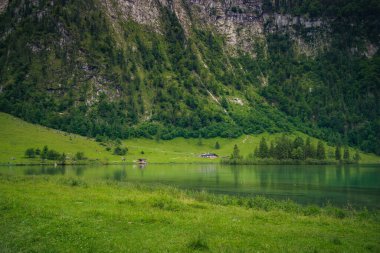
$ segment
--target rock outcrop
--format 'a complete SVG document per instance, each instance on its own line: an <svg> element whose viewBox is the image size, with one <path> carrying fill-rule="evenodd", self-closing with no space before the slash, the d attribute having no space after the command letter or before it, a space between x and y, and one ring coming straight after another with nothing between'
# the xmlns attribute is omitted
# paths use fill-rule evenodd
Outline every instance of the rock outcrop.
<svg viewBox="0 0 380 253"><path fill-rule="evenodd" d="M265 39L265 34L282 31L290 33L292 38L299 46L300 52L308 54L314 54L316 50L324 47L327 43L325 31L328 31L328 23L320 19L312 19L304 17L278 14L279 13L264 13L261 0L226 0L222 1L212 0L188 0L184 1L178 0L146 0L142 1L134 0L103 0L104 5L108 11L112 19L116 19L120 17L126 20L130 19L140 24L150 27L159 33L162 33L161 20L162 8L167 8L175 13L184 30L186 35L190 35L193 28L208 29L224 37L228 47L232 52L237 49L254 54L255 41L261 41ZM298 32L302 30L308 39L307 43Z"/></svg>
<svg viewBox="0 0 380 253"><path fill-rule="evenodd" d="M10 0L0 0L0 14L4 12L8 5L9 1Z"/></svg>

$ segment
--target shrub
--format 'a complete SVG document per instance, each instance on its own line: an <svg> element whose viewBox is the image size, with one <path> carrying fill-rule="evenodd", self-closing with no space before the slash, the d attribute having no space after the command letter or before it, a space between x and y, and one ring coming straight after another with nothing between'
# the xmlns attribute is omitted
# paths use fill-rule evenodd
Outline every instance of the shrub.
<svg viewBox="0 0 380 253"><path fill-rule="evenodd" d="M77 152L75 155L75 160L85 160L86 158L84 154L84 152Z"/></svg>
<svg viewBox="0 0 380 253"><path fill-rule="evenodd" d="M25 156L28 158L34 158L35 156L35 150L32 148L30 148L25 151Z"/></svg>
<svg viewBox="0 0 380 253"><path fill-rule="evenodd" d="M122 148L119 146L115 148L113 153L114 155L118 155L123 156L121 155L126 155L128 150L127 148Z"/></svg>
<svg viewBox="0 0 380 253"><path fill-rule="evenodd" d="M46 159L51 160L59 160L61 158L61 154L58 152L54 150L48 150L46 157Z"/></svg>

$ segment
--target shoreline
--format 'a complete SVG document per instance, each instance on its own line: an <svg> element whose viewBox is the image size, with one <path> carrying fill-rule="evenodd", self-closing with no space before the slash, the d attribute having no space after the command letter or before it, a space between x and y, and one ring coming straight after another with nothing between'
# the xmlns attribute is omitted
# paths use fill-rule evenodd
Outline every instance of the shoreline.
<svg viewBox="0 0 380 253"><path fill-rule="evenodd" d="M263 166L268 165L268 166L275 165L281 165L286 166L290 165L297 166L321 166L334 165L339 166L354 165L358 166L363 165L380 165L380 162L366 162L362 163L350 162L333 162L331 161L319 163L317 161L316 163L303 161L295 162L279 162L275 161L271 162L265 161L260 161L245 163L232 163L220 161L215 162L149 162L143 166L156 165L184 165L189 164L210 165L233 166L244 166L259 165ZM0 167L23 166L61 166L59 167L68 166L102 166L125 165L141 165L134 162L99 162L77 163L64 163L66 164L51 162L53 163L0 163Z"/></svg>

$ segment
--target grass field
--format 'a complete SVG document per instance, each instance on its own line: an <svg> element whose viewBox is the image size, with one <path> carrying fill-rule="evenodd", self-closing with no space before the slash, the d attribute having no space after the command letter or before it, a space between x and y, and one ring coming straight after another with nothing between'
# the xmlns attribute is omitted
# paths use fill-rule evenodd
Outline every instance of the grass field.
<svg viewBox="0 0 380 253"><path fill-rule="evenodd" d="M253 199L211 195L200 192L184 192L176 189L159 186L150 187L125 183L84 181L77 178L57 178L42 176L33 176L11 177L0 175L0 252L7 252L356 252L380 252L380 222L378 212L356 211L331 207L300 206L290 201L275 201L259 197Z"/></svg>
<svg viewBox="0 0 380 253"><path fill-rule="evenodd" d="M105 163L115 163L122 162L121 156L112 155L112 151L106 151L106 148L92 139L51 129L37 125L31 124L4 113L0 113L0 164L21 164L40 163L40 159L28 159L24 157L24 153L27 148L41 148L46 145L50 148L60 152L64 152L70 157L80 151L85 153L89 160ZM202 139L202 145L198 145L198 139L191 139L177 138L173 140L157 142L149 139L132 139L123 141L123 144L130 150L126 156L126 162L131 162L139 158L147 158L149 162L164 163L204 163L219 162L220 159L211 160L197 157L202 153L209 152L216 152L220 157L229 156L232 152L234 144L237 144L243 156L246 156L254 151L263 135L269 140L279 136L282 134L262 134L260 135L245 135L235 139L226 139L220 138L206 139ZM362 163L380 163L380 157L370 154L361 153ZM327 147L328 154L333 155L334 148ZM220 142L221 148L217 150L215 146L216 141ZM298 132L297 135L305 137L307 136ZM351 148L351 154L355 153ZM313 139L314 143L318 140Z"/></svg>

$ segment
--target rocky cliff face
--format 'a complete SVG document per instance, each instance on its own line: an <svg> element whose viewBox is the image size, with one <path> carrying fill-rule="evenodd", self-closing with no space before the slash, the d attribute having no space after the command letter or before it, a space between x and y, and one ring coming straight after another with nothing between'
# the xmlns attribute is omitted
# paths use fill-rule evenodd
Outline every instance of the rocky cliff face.
<svg viewBox="0 0 380 253"><path fill-rule="evenodd" d="M9 1L10 0L0 0L0 14L4 12L8 5Z"/></svg>
<svg viewBox="0 0 380 253"><path fill-rule="evenodd" d="M130 19L140 24L150 27L159 33L162 33L161 21L161 8L167 8L174 12L188 36L195 29L208 29L224 37L226 41L229 51L233 53L237 50L241 50L254 54L254 47L256 42L261 43L265 38L265 34L276 33L281 32L290 34L292 38L299 46L300 51L307 54L314 54L318 50L328 45L328 37L327 33L329 29L328 23L320 19L312 19L307 17L286 15L275 13L264 13L262 6L263 4L261 0L226 0L222 1L212 0L146 0L142 1L134 0L102 0L103 5L105 6L112 20L115 21L120 17L126 20ZM305 36L300 36L301 30ZM307 37L307 41L303 38Z"/></svg>

